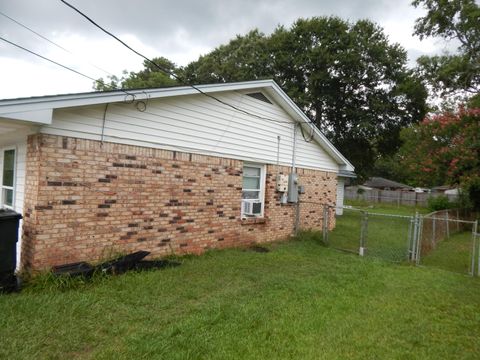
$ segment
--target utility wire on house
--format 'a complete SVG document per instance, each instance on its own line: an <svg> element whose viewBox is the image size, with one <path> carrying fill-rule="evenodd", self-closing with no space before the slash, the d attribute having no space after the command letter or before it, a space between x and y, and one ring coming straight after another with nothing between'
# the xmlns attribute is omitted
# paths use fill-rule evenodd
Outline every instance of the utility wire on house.
<svg viewBox="0 0 480 360"><path fill-rule="evenodd" d="M262 120L270 121L280 123L290 123L290 122L278 120L261 116L250 112L222 100L210 94L206 93L196 86L190 83L186 82L173 72L166 69L161 66L155 62L138 51L134 49L111 32L107 30L100 25L80 10L66 1L64 0L59 0L64 4L72 9L79 14L96 27L119 42L125 47L136 54L144 59L149 63L164 73L171 76L182 84L190 87L195 90L199 93L224 105L231 108L236 111ZM310 123L311 126L315 126Z"/></svg>
<svg viewBox="0 0 480 360"><path fill-rule="evenodd" d="M314 129L312 125L311 129L312 130L308 140L307 139L305 136L304 130L303 130L302 126L298 126L300 127L301 134L305 142L309 143L313 140L314 136Z"/></svg>
<svg viewBox="0 0 480 360"><path fill-rule="evenodd" d="M68 53L73 56L77 56L79 57L81 56L77 55L71 51L53 41L49 39L45 36L41 34L24 24L6 14L1 11L0 10L0 14L18 25L31 32L41 38L60 49ZM98 70L99 70L111 76L115 75L106 70L92 63L87 61L87 63Z"/></svg>

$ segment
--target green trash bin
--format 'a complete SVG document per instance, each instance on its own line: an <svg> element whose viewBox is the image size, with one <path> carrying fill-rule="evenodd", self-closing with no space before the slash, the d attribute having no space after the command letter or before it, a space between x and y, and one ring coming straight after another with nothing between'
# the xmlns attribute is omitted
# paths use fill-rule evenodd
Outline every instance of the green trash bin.
<svg viewBox="0 0 480 360"><path fill-rule="evenodd" d="M15 275L17 253L16 255L16 250L18 238L18 234L19 222L22 217L21 215L12 210L4 209L0 209L0 291L10 292L17 289L17 279Z"/></svg>

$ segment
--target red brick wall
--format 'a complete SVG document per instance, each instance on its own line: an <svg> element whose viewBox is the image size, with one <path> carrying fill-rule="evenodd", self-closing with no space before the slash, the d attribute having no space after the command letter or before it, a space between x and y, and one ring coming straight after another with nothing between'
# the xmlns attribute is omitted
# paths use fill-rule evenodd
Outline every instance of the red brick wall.
<svg viewBox="0 0 480 360"><path fill-rule="evenodd" d="M25 268L38 269L75 261L96 261L112 253L145 250L151 251L153 257L174 253L200 253L209 248L230 247L285 238L292 233L295 220L295 206L279 204L279 194L275 192L275 178L278 172L289 173L289 167L267 165L265 219L256 222L241 220L240 211L243 161L237 160L111 143L40 134L28 137L27 170L22 263ZM335 200L336 174L299 168L299 180L307 189L302 199L333 204ZM307 211L304 227L318 227L318 220L321 210L306 205L301 207L302 214Z"/></svg>

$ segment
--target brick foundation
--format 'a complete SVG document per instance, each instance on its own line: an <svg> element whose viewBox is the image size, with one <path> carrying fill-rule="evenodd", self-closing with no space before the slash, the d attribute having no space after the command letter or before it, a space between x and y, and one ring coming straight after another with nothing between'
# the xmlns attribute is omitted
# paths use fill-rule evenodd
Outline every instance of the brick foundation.
<svg viewBox="0 0 480 360"><path fill-rule="evenodd" d="M281 205L275 189L275 178L278 172L289 173L289 167L267 165L265 205L265 219L241 220L240 213L243 161L237 160L134 146L40 134L30 136L28 140L24 225L23 232L22 266L27 269L40 269L59 264L78 261L95 261L116 252L129 252L141 249L151 251L153 257L174 253L202 253L205 249L238 246L286 238L292 233L295 221L295 208L291 205ZM299 180L307 190L301 199L334 205L336 193L336 174L299 168ZM310 204L301 205L302 227L321 227L322 206Z"/></svg>

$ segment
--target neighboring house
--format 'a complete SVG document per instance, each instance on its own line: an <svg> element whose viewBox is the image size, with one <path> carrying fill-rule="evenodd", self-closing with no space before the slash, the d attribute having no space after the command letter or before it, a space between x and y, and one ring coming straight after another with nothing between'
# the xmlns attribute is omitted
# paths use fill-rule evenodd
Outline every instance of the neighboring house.
<svg viewBox="0 0 480 360"><path fill-rule="evenodd" d="M454 189L449 189L445 191L444 192L445 195L459 195L460 193L460 189L458 188L452 188Z"/></svg>
<svg viewBox="0 0 480 360"><path fill-rule="evenodd" d="M142 249L151 251L153 256L175 253L200 253L209 248L226 247L285 238L292 233L295 223L295 205L281 203L282 193L277 191L277 175L297 172L299 184L304 186L305 192L299 199L335 205L340 176L351 176L353 167L315 127L311 143L304 140L298 127L302 125L305 134L310 134L311 125L308 119L274 81L265 80L239 83L204 85L198 86L207 96L190 87L180 87L143 90L100 92L6 100L0 101L0 162L1 204L22 213L21 265L27 269L40 269L69 262L100 259L113 251L127 252ZM305 204L300 207L308 226L318 228L321 206ZM215 99L245 110L239 112Z"/></svg>
<svg viewBox="0 0 480 360"><path fill-rule="evenodd" d="M459 190L458 188L447 185L443 185L445 186L437 186L432 188L431 191L434 193L442 193L448 195L457 195L459 194Z"/></svg>
<svg viewBox="0 0 480 360"><path fill-rule="evenodd" d="M380 177L370 177L363 185L364 187L373 189L386 190L390 190L409 191L413 191L414 189L413 187L394 181Z"/></svg>
<svg viewBox="0 0 480 360"><path fill-rule="evenodd" d="M431 192L434 193L443 193L447 190L451 189L451 187L447 185L442 185L444 186L438 186L432 187Z"/></svg>

